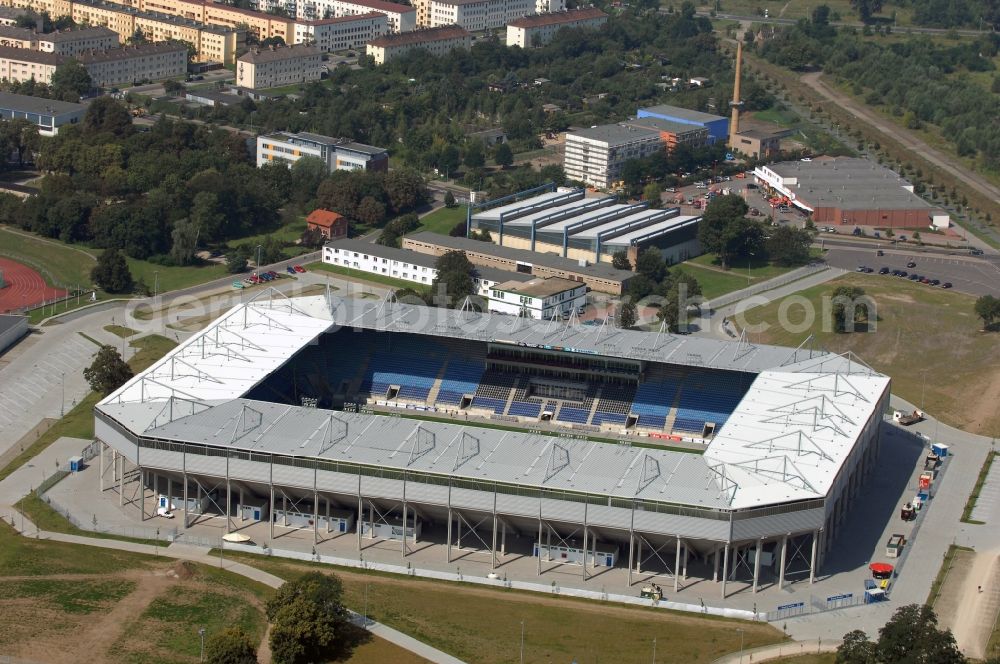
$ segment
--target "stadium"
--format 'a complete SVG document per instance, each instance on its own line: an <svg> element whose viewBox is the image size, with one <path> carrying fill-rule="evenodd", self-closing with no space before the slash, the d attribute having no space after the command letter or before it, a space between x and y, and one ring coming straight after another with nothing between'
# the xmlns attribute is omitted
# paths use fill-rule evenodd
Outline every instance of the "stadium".
<svg viewBox="0 0 1000 664"><path fill-rule="evenodd" d="M317 296L288 299L273 291L239 304L97 405L94 428L101 445L101 482L110 467L122 501L126 480L138 479L143 513L182 512L184 528L208 517L225 518L227 532L254 522L273 541L276 528L301 528L319 543L321 533L351 533L360 553L364 540L399 541L404 558L417 541L438 544L450 563L455 541L478 542L493 571L515 556L553 563L580 566L583 578L604 568L626 568L629 586L637 575L713 580L725 599L727 581L749 588L815 578L852 498L877 459L880 423L888 403L890 380L848 355L612 328L408 305L399 302ZM665 448L667 444L687 445L691 452ZM158 506L146 512L147 494Z"/></svg>

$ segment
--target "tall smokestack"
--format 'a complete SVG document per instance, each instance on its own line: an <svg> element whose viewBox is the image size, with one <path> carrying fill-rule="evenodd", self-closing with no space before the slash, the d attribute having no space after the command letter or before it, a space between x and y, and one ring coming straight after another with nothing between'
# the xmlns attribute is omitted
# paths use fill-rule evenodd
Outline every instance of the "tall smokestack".
<svg viewBox="0 0 1000 664"><path fill-rule="evenodd" d="M739 131L739 117L743 102L740 97L741 91L742 41L738 41L737 44L733 98L730 103L731 109L731 118L730 127L729 144L732 149L736 149L737 145L736 136Z"/></svg>

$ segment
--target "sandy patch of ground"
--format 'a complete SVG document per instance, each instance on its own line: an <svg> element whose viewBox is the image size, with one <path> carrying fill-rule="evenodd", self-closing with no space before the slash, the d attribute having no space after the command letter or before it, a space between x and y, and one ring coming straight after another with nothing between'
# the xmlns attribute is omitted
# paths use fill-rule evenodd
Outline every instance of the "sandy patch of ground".
<svg viewBox="0 0 1000 664"><path fill-rule="evenodd" d="M981 553L967 552L972 557L971 564L962 564L956 558L956 571L960 564L968 571L961 580L949 578L946 583L953 584L953 588L942 594L942 601L948 594L954 598L944 605L940 601L934 606L943 625L952 629L959 648L968 658L984 659L986 649L1000 605L1000 552L995 550Z"/></svg>

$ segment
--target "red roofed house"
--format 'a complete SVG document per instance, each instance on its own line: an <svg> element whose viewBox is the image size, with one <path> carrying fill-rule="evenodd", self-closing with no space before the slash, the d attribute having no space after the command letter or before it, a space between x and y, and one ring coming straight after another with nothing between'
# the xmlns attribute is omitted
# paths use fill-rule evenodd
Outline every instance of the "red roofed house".
<svg viewBox="0 0 1000 664"><path fill-rule="evenodd" d="M347 237L348 231L348 220L340 214L324 209L316 209L306 218L308 230L318 229L326 239L333 240Z"/></svg>

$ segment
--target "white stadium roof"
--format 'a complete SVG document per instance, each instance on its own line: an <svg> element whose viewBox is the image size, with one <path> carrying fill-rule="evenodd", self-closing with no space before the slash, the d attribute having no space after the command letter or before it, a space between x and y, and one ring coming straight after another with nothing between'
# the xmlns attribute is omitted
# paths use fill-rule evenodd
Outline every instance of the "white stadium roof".
<svg viewBox="0 0 1000 664"><path fill-rule="evenodd" d="M651 500L703 508L738 510L822 497L832 488L841 467L888 390L889 378L846 356L699 338L623 331L387 303L316 296L290 300L282 298L238 305L98 404L98 409L139 435L285 454L327 458L527 485ZM469 426L320 410L241 399L251 388L320 335L343 326L489 340L511 340L569 350L759 373L747 394L702 455L623 446ZM473 463L469 437L474 438L480 463ZM343 431L337 439L317 431ZM685 349L697 350L697 363Z"/></svg>

